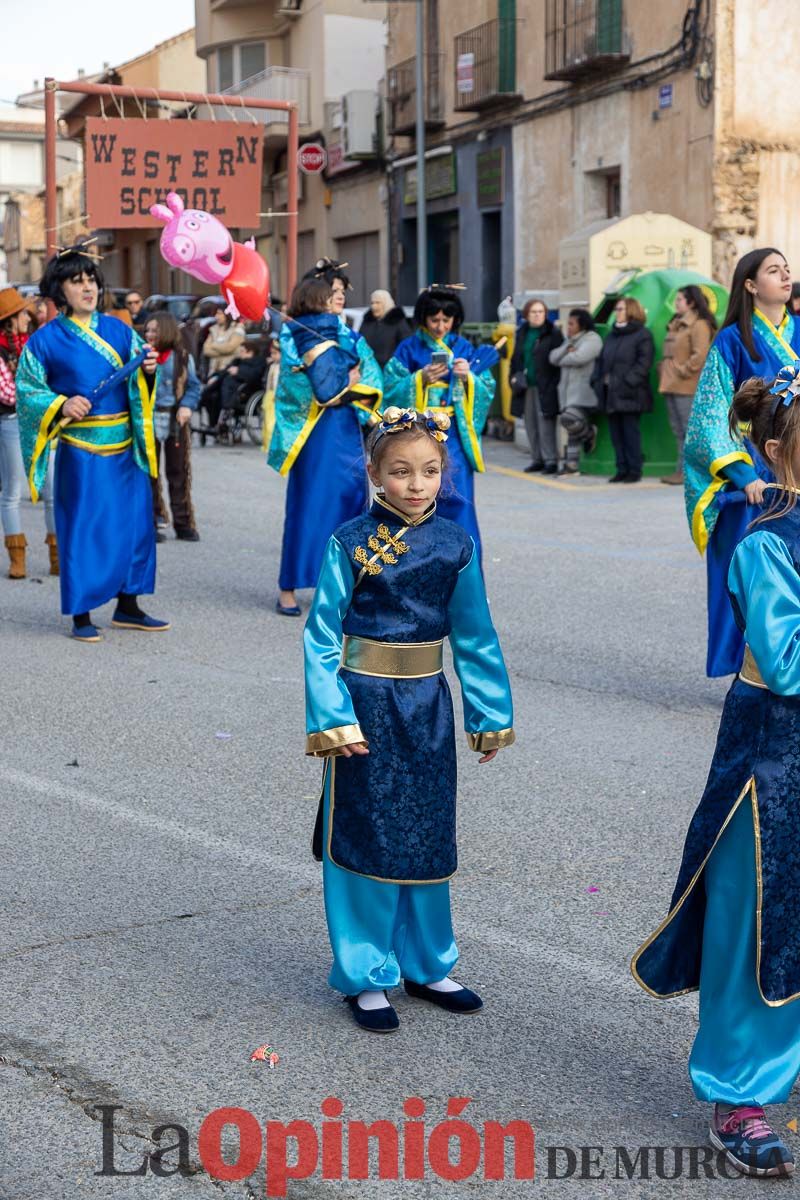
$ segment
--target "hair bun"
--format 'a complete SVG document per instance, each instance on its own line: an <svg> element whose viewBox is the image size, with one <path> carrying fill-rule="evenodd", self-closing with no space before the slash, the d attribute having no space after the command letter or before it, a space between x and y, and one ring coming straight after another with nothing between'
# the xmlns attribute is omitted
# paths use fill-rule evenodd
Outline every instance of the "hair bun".
<svg viewBox="0 0 800 1200"><path fill-rule="evenodd" d="M770 394L771 381L760 377L752 377L744 382L734 396L730 411L732 428L739 425L751 425L758 419L759 415L770 410L772 398Z"/></svg>

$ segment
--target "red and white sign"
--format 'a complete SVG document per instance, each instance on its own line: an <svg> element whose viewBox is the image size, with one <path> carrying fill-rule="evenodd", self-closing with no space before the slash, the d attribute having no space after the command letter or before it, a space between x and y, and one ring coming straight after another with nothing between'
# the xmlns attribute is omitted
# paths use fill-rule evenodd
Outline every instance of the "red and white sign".
<svg viewBox="0 0 800 1200"><path fill-rule="evenodd" d="M324 170L327 163L327 154L325 149L321 144L312 142L301 145L298 154L298 166L305 174L319 174Z"/></svg>

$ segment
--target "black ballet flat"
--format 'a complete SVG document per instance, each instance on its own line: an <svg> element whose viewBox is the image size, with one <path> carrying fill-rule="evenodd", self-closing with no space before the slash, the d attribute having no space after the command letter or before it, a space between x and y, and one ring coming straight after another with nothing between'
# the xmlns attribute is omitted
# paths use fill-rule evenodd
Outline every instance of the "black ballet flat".
<svg viewBox="0 0 800 1200"><path fill-rule="evenodd" d="M466 987L462 987L457 991L442 992L409 980L404 980L404 987L407 994L413 997L425 1000L449 1012L464 1014L470 1014L480 1011L483 1006L483 1001L476 993Z"/></svg>
<svg viewBox="0 0 800 1200"><path fill-rule="evenodd" d="M370 1010L366 1010L358 1006L358 996L346 996L345 999L350 1007L354 1019L359 1026L368 1031L378 1033L390 1033L396 1031L399 1027L399 1020L395 1009L391 1006Z"/></svg>

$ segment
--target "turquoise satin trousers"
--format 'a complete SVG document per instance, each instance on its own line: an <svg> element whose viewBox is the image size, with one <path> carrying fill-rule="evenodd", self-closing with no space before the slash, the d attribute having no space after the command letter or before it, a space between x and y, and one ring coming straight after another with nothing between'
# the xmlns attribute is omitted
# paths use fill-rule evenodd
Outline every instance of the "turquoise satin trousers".
<svg viewBox="0 0 800 1200"><path fill-rule="evenodd" d="M786 1102L800 1070L800 1002L796 1001L775 1008L762 1001L756 978L756 918L757 896L753 815L748 795L739 806L706 865L704 874L707 897L700 982L700 1024L689 1061L689 1073L697 1099L738 1105L749 1104L763 1105Z"/></svg>
<svg viewBox="0 0 800 1200"><path fill-rule="evenodd" d="M355 995L365 990L381 990L396 987L402 978L423 984L439 981L449 974L458 958L451 922L449 882L429 884L400 884L378 881L340 868L330 860L327 850L328 800L326 783L324 818L323 882L326 916L333 957L329 981L331 987L347 995Z"/></svg>

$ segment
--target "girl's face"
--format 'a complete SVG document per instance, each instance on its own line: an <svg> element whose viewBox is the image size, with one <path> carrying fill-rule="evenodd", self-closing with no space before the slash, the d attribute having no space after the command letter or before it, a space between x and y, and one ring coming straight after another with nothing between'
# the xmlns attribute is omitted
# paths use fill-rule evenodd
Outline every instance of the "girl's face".
<svg viewBox="0 0 800 1200"><path fill-rule="evenodd" d="M76 316L88 316L97 309L99 291L97 281L83 272L63 282L62 289L68 306Z"/></svg>
<svg viewBox="0 0 800 1200"><path fill-rule="evenodd" d="M345 307L346 297L346 287L342 280L337 278L333 280L332 287L332 293L330 303L330 311L335 314L341 314Z"/></svg>
<svg viewBox="0 0 800 1200"><path fill-rule="evenodd" d="M377 467L370 463L368 468L371 481L378 488L382 489L387 502L408 517L415 519L427 510L435 498L441 486L442 474L442 459L438 443L428 435L412 437L406 435L389 433L383 436L390 442Z"/></svg>
<svg viewBox="0 0 800 1200"><path fill-rule="evenodd" d="M446 316L444 312L442 310L430 316L426 317L425 324L427 332L440 341L453 329L454 318Z"/></svg>
<svg viewBox="0 0 800 1200"><path fill-rule="evenodd" d="M215 321L218 326L225 327L227 323L227 318L224 309L218 308L215 313Z"/></svg>
<svg viewBox="0 0 800 1200"><path fill-rule="evenodd" d="M145 340L153 347L158 349L159 333L159 327L157 322L153 321L148 321L145 330Z"/></svg>
<svg viewBox="0 0 800 1200"><path fill-rule="evenodd" d="M676 296L675 301L675 311L678 316L684 316L691 306L683 292L679 291Z"/></svg>
<svg viewBox="0 0 800 1200"><path fill-rule="evenodd" d="M761 304L775 305L788 303L791 296L792 280L790 268L781 254L774 253L767 256L760 265L754 279L745 285L752 295L756 305Z"/></svg>
<svg viewBox="0 0 800 1200"><path fill-rule="evenodd" d="M546 320L547 315L547 311L544 305L537 303L532 305L528 312L527 319L528 323L531 327L535 327L539 328L543 326Z"/></svg>
<svg viewBox="0 0 800 1200"><path fill-rule="evenodd" d="M26 308L12 318L12 328L14 333L18 335L24 335L28 332L31 322L31 316Z"/></svg>
<svg viewBox="0 0 800 1200"><path fill-rule="evenodd" d="M624 300L619 300L616 304L614 309L615 315L615 324L621 326L627 325L627 306Z"/></svg>
<svg viewBox="0 0 800 1200"><path fill-rule="evenodd" d="M567 337L575 337L580 331L580 326L576 317L569 315L567 322Z"/></svg>

